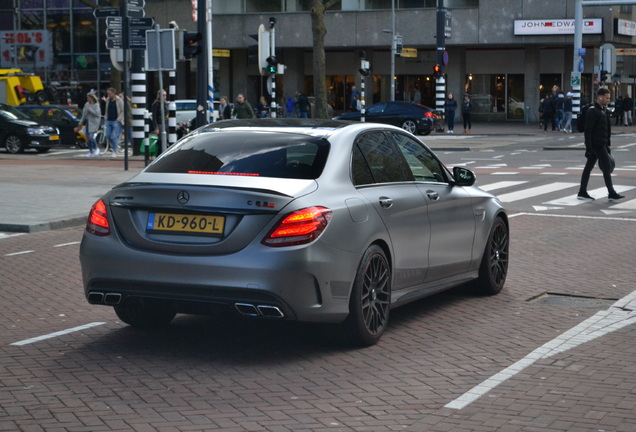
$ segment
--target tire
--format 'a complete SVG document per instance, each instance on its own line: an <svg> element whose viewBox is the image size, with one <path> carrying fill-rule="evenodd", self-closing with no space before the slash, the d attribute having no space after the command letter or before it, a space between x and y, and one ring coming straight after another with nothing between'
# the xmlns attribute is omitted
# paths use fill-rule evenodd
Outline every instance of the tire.
<svg viewBox="0 0 636 432"><path fill-rule="evenodd" d="M415 121L408 119L403 122L401 127L405 130L415 135L417 132L417 127Z"/></svg>
<svg viewBox="0 0 636 432"><path fill-rule="evenodd" d="M508 226L499 215L495 220L491 228L480 266L478 279L476 283L477 287L478 293L484 295L493 295L497 294L502 290L507 276L509 256L509 233Z"/></svg>
<svg viewBox="0 0 636 432"><path fill-rule="evenodd" d="M24 149L21 138L16 135L10 135L5 138L4 145L8 153L15 154L24 152Z"/></svg>
<svg viewBox="0 0 636 432"><path fill-rule="evenodd" d="M114 306L114 310L121 321L134 327L141 328L154 328L164 326L170 323L176 315L176 309L172 303L159 300L134 298L127 301L126 303Z"/></svg>
<svg viewBox="0 0 636 432"><path fill-rule="evenodd" d="M371 346L378 341L386 329L389 322L391 289L391 270L384 251L378 245L373 245L365 252L358 268L350 298L349 307L349 315L344 323L345 329L350 341L356 346Z"/></svg>
<svg viewBox="0 0 636 432"><path fill-rule="evenodd" d="M36 99L39 104L43 104L47 102L48 102L48 98L47 93L43 90L41 90L36 92Z"/></svg>

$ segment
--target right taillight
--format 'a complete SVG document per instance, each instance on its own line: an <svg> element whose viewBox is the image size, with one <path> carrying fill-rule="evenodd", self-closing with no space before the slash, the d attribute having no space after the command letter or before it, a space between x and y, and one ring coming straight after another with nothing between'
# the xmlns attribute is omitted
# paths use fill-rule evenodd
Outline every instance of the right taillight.
<svg viewBox="0 0 636 432"><path fill-rule="evenodd" d="M262 241L261 243L267 246L276 247L280 247L307 244L315 240L325 229L332 216L332 211L324 207L309 207L289 214L282 218Z"/></svg>
<svg viewBox="0 0 636 432"><path fill-rule="evenodd" d="M100 236L106 236L110 234L110 227L107 214L107 209L106 205L102 199L100 199L93 205L90 211L86 227L86 230L90 233Z"/></svg>

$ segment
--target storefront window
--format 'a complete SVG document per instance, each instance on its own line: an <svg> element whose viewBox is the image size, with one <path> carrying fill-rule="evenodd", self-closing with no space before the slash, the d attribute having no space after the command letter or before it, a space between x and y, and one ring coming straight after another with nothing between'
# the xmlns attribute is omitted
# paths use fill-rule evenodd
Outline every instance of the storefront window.
<svg viewBox="0 0 636 432"><path fill-rule="evenodd" d="M523 119L525 110L524 77L522 74L471 74L467 75L465 91L470 94L473 105L473 113L490 114L505 113L507 119Z"/></svg>

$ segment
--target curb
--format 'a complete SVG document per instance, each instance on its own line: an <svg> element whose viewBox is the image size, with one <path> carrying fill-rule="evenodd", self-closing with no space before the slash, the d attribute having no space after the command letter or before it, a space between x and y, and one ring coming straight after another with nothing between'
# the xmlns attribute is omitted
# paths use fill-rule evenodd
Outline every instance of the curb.
<svg viewBox="0 0 636 432"><path fill-rule="evenodd" d="M0 231L9 232L30 233L78 227L86 224L88 215L81 216L66 218L61 220L45 222L39 222L28 224L20 224L0 223Z"/></svg>

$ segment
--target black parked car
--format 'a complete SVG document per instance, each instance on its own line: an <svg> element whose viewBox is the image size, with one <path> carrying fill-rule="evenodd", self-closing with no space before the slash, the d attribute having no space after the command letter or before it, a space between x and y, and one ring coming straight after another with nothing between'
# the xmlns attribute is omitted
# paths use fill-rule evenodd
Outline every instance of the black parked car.
<svg viewBox="0 0 636 432"><path fill-rule="evenodd" d="M394 125L402 128L414 134L429 135L433 129L436 116L432 108L425 106L408 102L381 102L371 106L365 110L365 122L374 122ZM349 112L333 118L336 120L341 120L360 121L361 112Z"/></svg>
<svg viewBox="0 0 636 432"><path fill-rule="evenodd" d="M13 154L22 152L26 149L30 148L35 149L40 153L44 153L49 151L51 147L58 146L60 142L59 132L56 128L49 126L40 124L30 119L27 115L11 106L4 104L0 104L0 143L8 152Z"/></svg>
<svg viewBox="0 0 636 432"><path fill-rule="evenodd" d="M64 145L74 145L83 148L87 147L87 139L83 132L76 133L74 129L79 123L82 114L80 109L76 106L72 105L21 105L14 108L25 113L32 119L38 123L54 127L59 130L60 138L60 143Z"/></svg>

